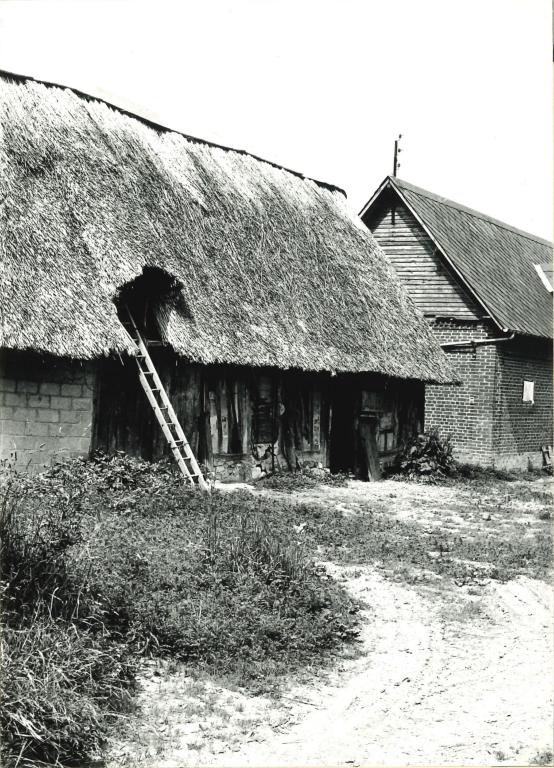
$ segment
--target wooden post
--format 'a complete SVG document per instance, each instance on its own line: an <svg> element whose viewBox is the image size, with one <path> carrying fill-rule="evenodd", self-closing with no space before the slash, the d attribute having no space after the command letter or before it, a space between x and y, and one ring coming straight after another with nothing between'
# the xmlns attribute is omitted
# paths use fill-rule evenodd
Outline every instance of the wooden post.
<svg viewBox="0 0 554 768"><path fill-rule="evenodd" d="M358 424L358 431L362 456L365 460L369 481L381 479L381 473L378 456L378 451L376 435L377 427L377 417L360 417Z"/></svg>

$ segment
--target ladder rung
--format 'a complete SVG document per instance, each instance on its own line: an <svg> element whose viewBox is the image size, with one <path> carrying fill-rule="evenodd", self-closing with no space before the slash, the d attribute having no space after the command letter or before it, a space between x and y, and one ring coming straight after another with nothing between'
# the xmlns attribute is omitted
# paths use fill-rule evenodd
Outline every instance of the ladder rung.
<svg viewBox="0 0 554 768"><path fill-rule="evenodd" d="M175 431L178 435L183 433L167 399L163 385L152 387L151 383L156 383L156 369L149 357L147 351L143 352L145 345L140 333L134 322L131 314L127 308L129 316L131 329L128 334L136 347L135 358L141 375L141 381L151 404L162 426ZM166 438L185 479L207 491L209 487L196 463L195 457L186 438L176 438L174 431L166 434ZM154 377L154 381L143 378L147 376ZM154 393L162 393L159 399L155 397ZM172 420L166 422L167 414ZM130 324L123 324L127 329ZM164 417L159 415L165 411ZM190 469L196 470L191 473Z"/></svg>

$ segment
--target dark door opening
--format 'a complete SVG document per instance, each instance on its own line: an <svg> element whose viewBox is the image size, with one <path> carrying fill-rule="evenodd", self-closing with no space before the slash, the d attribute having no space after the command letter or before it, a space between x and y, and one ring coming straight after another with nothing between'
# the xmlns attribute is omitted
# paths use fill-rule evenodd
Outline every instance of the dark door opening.
<svg viewBox="0 0 554 768"><path fill-rule="evenodd" d="M330 468L333 473L341 472L352 473L360 480L374 480L379 478L381 473L379 463L377 443L378 420L375 414L362 411L362 391L358 380L353 375L342 375L333 379L331 393L332 417L330 439Z"/></svg>
<svg viewBox="0 0 554 768"><path fill-rule="evenodd" d="M331 406L332 410L330 440L330 468L332 473L343 472L355 472L356 466L356 419L358 404L354 384L350 376L338 376L332 379L331 390Z"/></svg>

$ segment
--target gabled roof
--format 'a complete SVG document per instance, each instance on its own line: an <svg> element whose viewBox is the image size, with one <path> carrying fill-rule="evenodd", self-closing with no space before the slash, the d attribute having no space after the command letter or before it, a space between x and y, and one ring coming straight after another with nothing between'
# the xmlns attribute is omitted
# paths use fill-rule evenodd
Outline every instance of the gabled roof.
<svg viewBox="0 0 554 768"><path fill-rule="evenodd" d="M552 296L545 288L535 268L535 264L552 263L552 243L461 205L394 177L387 177L360 213L362 217L372 208L385 190L392 189L397 193L430 236L454 272L502 330L532 336L552 338Z"/></svg>
<svg viewBox="0 0 554 768"><path fill-rule="evenodd" d="M158 126L77 91L0 73L0 292L0 346L85 358L131 350L113 301L120 288L151 267L162 269L182 284L180 300L160 310L163 340L192 361L332 371L372 371L398 377L443 382L455 379L444 354L370 233L350 209L343 193L243 152L216 146Z"/></svg>

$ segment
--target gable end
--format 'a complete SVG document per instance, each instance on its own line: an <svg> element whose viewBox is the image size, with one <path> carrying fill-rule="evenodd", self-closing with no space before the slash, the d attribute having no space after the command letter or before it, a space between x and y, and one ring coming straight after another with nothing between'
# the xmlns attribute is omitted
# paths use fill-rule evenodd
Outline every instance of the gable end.
<svg viewBox="0 0 554 768"><path fill-rule="evenodd" d="M394 189L383 189L381 194L363 214L362 219L386 254L415 304L424 315L431 316L478 320L488 316L486 311L465 288L459 279L453 272L429 235Z"/></svg>

